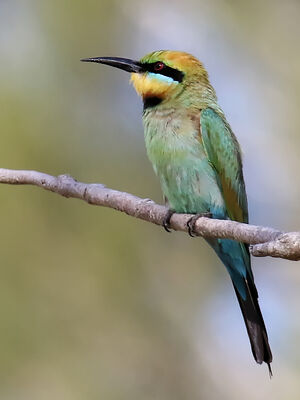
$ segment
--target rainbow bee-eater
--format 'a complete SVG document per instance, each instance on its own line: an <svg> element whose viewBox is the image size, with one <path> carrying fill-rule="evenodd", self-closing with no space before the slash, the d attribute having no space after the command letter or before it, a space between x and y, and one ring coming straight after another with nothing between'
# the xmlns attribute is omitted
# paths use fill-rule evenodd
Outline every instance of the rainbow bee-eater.
<svg viewBox="0 0 300 400"><path fill-rule="evenodd" d="M209 215L213 218L234 220L239 222L248 223L248 207L242 168L241 152L238 142L229 125L222 110L218 104L216 94L208 79L208 75L202 63L190 54L177 51L155 51L138 61L115 57L98 57L81 60L109 65L131 73L131 81L136 91L142 98L144 106L143 115L144 132L147 154L160 181L163 194L171 211L166 216L164 227L168 229L172 212L202 215ZM244 319L254 358L258 364L266 362L271 372L272 355L265 326L258 302L258 295L251 268L248 245L227 239L206 239L222 261L230 275Z"/></svg>

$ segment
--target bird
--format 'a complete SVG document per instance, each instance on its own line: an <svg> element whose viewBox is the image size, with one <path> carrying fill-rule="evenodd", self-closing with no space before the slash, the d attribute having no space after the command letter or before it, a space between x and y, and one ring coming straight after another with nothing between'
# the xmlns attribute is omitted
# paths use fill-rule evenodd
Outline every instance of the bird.
<svg viewBox="0 0 300 400"><path fill-rule="evenodd" d="M85 58L80 61L104 64L129 72L131 76L131 82L143 101L143 118L144 134L147 154L159 179L162 191L169 209L164 221L164 227L169 231L172 213L185 213L195 215L188 223L189 232L192 236L197 217L208 216L215 219L227 219L248 224L248 207L240 146L217 100L216 93L209 80L208 74L202 62L192 55L183 51L160 50L148 54L139 60L117 57L103 57ZM258 301L258 295L251 266L249 248L247 244L228 239L215 239L205 238L226 267L232 282L243 317L255 361L259 364L266 363L271 377L272 354L265 325Z"/></svg>

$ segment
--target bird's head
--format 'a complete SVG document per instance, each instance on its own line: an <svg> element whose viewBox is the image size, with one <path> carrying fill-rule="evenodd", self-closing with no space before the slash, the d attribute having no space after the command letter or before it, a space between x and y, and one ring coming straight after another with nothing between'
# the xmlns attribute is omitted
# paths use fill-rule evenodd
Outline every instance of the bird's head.
<svg viewBox="0 0 300 400"><path fill-rule="evenodd" d="M99 63L109 65L126 71L131 73L131 81L136 91L143 99L144 103L154 106L164 102L179 98L183 94L187 95L189 90L199 90L201 87L208 88L214 93L208 81L208 75L202 63L193 56L185 52L164 50L150 53L138 61L124 58L114 57L100 57L83 59L82 61Z"/></svg>

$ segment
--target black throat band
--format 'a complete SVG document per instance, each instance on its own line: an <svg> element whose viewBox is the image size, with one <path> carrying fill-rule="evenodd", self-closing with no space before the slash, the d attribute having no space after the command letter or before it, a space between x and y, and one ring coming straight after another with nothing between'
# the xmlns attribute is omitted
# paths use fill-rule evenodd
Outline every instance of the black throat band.
<svg viewBox="0 0 300 400"><path fill-rule="evenodd" d="M149 108L155 107L155 106L159 105L162 101L162 99L154 96L155 97L148 97L144 98L144 102L143 100L144 106L144 111Z"/></svg>

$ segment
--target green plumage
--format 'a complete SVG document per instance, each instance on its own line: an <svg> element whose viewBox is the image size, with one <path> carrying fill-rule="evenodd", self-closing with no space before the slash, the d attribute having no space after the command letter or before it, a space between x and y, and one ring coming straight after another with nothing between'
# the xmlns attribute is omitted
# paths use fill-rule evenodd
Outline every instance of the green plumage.
<svg viewBox="0 0 300 400"><path fill-rule="evenodd" d="M242 163L239 145L217 102L215 94L206 77L208 83L204 85L200 81L198 86L193 80L185 83L184 91L175 91L176 95L162 99L161 103L153 107L147 107L143 114L145 141L148 156L160 181L163 193L170 208L179 213L187 213L194 214L210 212L214 218L227 219L248 223L248 210L246 193L242 170ZM232 240L222 239L214 240L206 240L216 252L226 267L232 280L245 322L255 360L259 363L267 362L271 373L270 364L272 356L264 323L258 303L258 297L251 268L248 246Z"/></svg>
<svg viewBox="0 0 300 400"><path fill-rule="evenodd" d="M122 58L100 57L82 60L111 65L132 73L131 80L137 92L142 96L144 103L143 121L147 153L161 184L162 190L170 208L179 213L197 214L210 212L214 218L227 219L248 223L248 213L247 200L242 170L242 163L239 145L217 102L215 91L209 82L207 73L200 61L187 53L172 51L158 51L150 54L137 61ZM240 305L255 360L259 363L267 362L271 374L270 364L272 356L264 323L258 302L258 297L251 268L248 246L229 239L207 239L208 244L213 248L228 270Z"/></svg>
<svg viewBox="0 0 300 400"><path fill-rule="evenodd" d="M239 146L228 125L223 118L211 108L195 111L191 116L187 110L174 111L168 114L168 123L166 127L165 111L153 108L144 112L145 141L148 155L159 178L163 192L171 209L179 213L189 213L193 214L210 212L214 218L226 219L236 214L245 216L240 222L248 222L247 203L242 173ZM217 241L217 243L209 241L221 258L234 258L234 262L226 265L232 277L236 281L237 287L242 297L246 297L245 288L242 279L246 277L247 270L252 277L250 266L249 255L244 246L233 241ZM225 189L227 191L228 205L224 195ZM232 204L237 208L229 209ZM184 125L184 134L180 131Z"/></svg>

